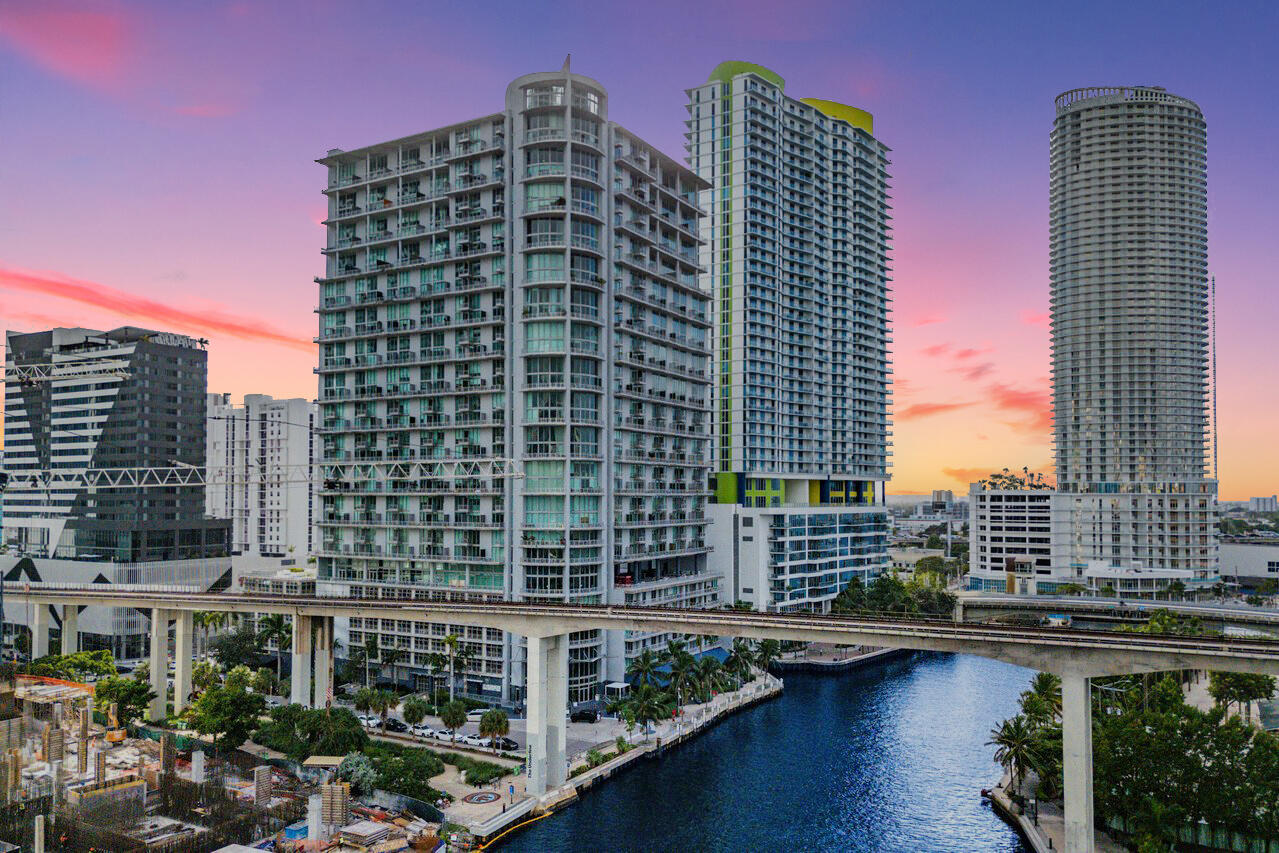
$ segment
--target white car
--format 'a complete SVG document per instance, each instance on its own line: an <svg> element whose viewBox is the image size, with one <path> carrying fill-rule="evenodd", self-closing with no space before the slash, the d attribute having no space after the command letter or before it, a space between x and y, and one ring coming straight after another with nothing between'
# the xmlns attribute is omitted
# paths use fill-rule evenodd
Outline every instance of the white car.
<svg viewBox="0 0 1279 853"><path fill-rule="evenodd" d="M466 745L479 748L485 747L489 745L489 739L478 735L467 735L462 738L462 742Z"/></svg>
<svg viewBox="0 0 1279 853"><path fill-rule="evenodd" d="M432 738L436 737L436 730L429 726L422 724L418 724L411 727L410 731L414 736L422 738Z"/></svg>
<svg viewBox="0 0 1279 853"><path fill-rule="evenodd" d="M462 736L451 734L447 729L442 729L434 732L434 736L436 739L448 742L452 742L460 739Z"/></svg>
<svg viewBox="0 0 1279 853"><path fill-rule="evenodd" d="M374 728L380 725L380 720L377 716L366 714L361 714L358 718L361 724L362 725L367 728Z"/></svg>

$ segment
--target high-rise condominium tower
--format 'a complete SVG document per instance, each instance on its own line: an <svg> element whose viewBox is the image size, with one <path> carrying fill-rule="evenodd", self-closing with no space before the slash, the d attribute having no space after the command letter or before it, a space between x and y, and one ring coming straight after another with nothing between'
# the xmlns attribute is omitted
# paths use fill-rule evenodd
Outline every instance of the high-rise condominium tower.
<svg viewBox="0 0 1279 853"><path fill-rule="evenodd" d="M874 137L871 114L836 102L789 97L779 74L745 62L725 62L715 68L707 82L689 90L688 153L691 165L711 187L702 194L710 225L704 234L702 282L713 309L713 462L716 480L713 528L716 560L732 566L733 597L767 610L823 609L852 578L876 575L887 562L887 519L884 504L888 438L888 148Z"/></svg>
<svg viewBox="0 0 1279 853"><path fill-rule="evenodd" d="M135 469L157 469L160 476L178 466L204 466L207 357L204 342L182 335L123 326L108 332L74 327L7 335L6 372L43 365L50 375L45 381L6 383L4 437L8 489L4 492L3 540L8 552L0 557L0 571L6 579L68 583L173 583L205 589L231 583L228 550L230 521L207 518L204 485L154 487L106 486L103 480L85 480L99 469ZM137 658L143 654L148 619L134 609L91 607L78 618L78 628L87 649L109 648L119 658ZM6 622L26 621L29 609L11 604L6 607Z"/></svg>
<svg viewBox="0 0 1279 853"><path fill-rule="evenodd" d="M1054 417L1058 487L1054 525L1054 565L1084 572L1094 584L1136 591L1179 579L1188 584L1209 582L1216 576L1216 483L1205 475L1209 339L1206 198L1206 124L1197 104L1156 87L1102 87L1071 90L1058 97L1051 139L1050 226Z"/></svg>
<svg viewBox="0 0 1279 853"><path fill-rule="evenodd" d="M320 388L324 459L344 463L512 459L522 478L394 479L371 469L351 483L328 483L322 497L319 593L359 596L430 596L697 606L717 604L719 579L707 571L706 525L709 371L707 297L698 286L699 192L706 184L609 118L609 98L600 83L565 70L524 76L509 85L500 112L353 151L333 150L321 161L328 169L327 271L320 283ZM401 650L397 668L424 671L451 631L477 654L463 685L472 693L519 702L523 680L519 640L493 630L351 619L350 646L376 636L379 648ZM595 698L604 682L622 679L626 660L664 636L583 630L570 638L570 694L574 700Z"/></svg>

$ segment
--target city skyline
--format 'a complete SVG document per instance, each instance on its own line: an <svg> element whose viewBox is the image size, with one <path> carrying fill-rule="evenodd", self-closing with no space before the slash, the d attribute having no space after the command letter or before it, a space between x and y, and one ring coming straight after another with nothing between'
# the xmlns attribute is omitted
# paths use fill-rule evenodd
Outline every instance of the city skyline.
<svg viewBox="0 0 1279 853"><path fill-rule="evenodd" d="M1275 202L1264 194L1277 169L1262 148L1277 120L1249 107L1265 63L1257 18L1275 11L1241 4L1209 17L1161 7L1154 31L1148 3L1108 11L1106 31L1095 29L1085 8L1069 21L996 5L982 11L847 9L834 4L799 4L787 20L773 20L764 4L743 6L717 31L727 6L685 11L687 25L667 35L665 54L614 64L615 45L630 45L652 29L616 13L560 16L527 9L490 7L514 25L455 52L431 52L446 33L480 32L484 16L434 8L413 31L410 6L384 3L357 17L323 5L303 21L289 8L236 2L196 12L144 4L52 4L0 11L0 72L13 81L11 163L46 163L6 175L18 204L0 214L0 309L9 327L149 325L210 337L210 386L233 391L312 396L314 275L321 274L317 144L350 148L471 117L473 102L522 72L557 68L565 53L631 108L629 129L681 160L685 86L724 59L741 59L779 68L802 92L866 108L892 153L894 236L894 464L889 493L955 488L1001 467L1049 469L1051 459L1048 370L1047 107L1052 97L1075 86L1149 83L1197 101L1215 130L1209 151L1211 271L1218 279L1222 499L1273 493L1279 459L1260 453L1274 405L1264 398L1267 344L1276 309L1262 300L1263 271L1277 260L1265 227L1274 223ZM360 31L345 62L378 72L334 79L322 55L307 48L339 31ZM416 32L421 55L381 48L400 32ZM421 73L421 94L371 82ZM1229 43L1231 63L1214 62ZM438 86L431 75L466 83Z"/></svg>

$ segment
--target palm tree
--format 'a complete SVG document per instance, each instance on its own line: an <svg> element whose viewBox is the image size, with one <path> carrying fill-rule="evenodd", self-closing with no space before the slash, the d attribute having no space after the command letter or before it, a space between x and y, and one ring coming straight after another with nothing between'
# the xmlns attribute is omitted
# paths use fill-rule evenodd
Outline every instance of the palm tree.
<svg viewBox="0 0 1279 853"><path fill-rule="evenodd" d="M506 713L499 709L491 709L483 714L479 722L479 734L484 737L489 737L493 750L497 751L497 738L506 736L509 732L509 719Z"/></svg>
<svg viewBox="0 0 1279 853"><path fill-rule="evenodd" d="M644 649L640 654L633 658L627 671L627 677L636 685L648 684L656 686L659 682L659 673L661 662L656 654L650 649Z"/></svg>
<svg viewBox="0 0 1279 853"><path fill-rule="evenodd" d="M756 649L755 663L762 670L766 672L773 661L780 655L781 647L779 641L772 639L761 640Z"/></svg>
<svg viewBox="0 0 1279 853"><path fill-rule="evenodd" d="M365 675L364 683L366 687L370 686L371 679L370 670L370 664L374 658L379 656L380 646L378 635L374 634L366 634L362 645L358 651L363 667Z"/></svg>
<svg viewBox="0 0 1279 853"><path fill-rule="evenodd" d="M668 677L667 688L673 692L677 709L690 697L697 685L698 664L696 658L679 648L671 661Z"/></svg>
<svg viewBox="0 0 1279 853"><path fill-rule="evenodd" d="M737 677L740 681L744 682L750 679L754 662L755 653L751 646L750 642L742 638L735 638L729 654L723 664L723 670Z"/></svg>
<svg viewBox="0 0 1279 853"><path fill-rule="evenodd" d="M372 691L370 710L380 716L380 727L383 735L385 734L387 717L390 711L399 704L399 696L392 691L383 689Z"/></svg>
<svg viewBox="0 0 1279 853"><path fill-rule="evenodd" d="M1038 672L1032 681L1029 693L1037 697L1046 706L1054 720L1060 717L1062 709L1062 687L1061 678L1053 673L1043 672Z"/></svg>
<svg viewBox="0 0 1279 853"><path fill-rule="evenodd" d="M396 669L396 665L406 657L405 650L398 648L389 648L382 653L379 670L380 674L384 673L386 667L390 666L392 681L398 682Z"/></svg>
<svg viewBox="0 0 1279 853"><path fill-rule="evenodd" d="M291 642L291 625L282 614L270 614L263 617L259 622L258 639L265 644L275 640L277 647L276 652L277 662L276 673L278 677L282 677L282 657L285 644Z"/></svg>
<svg viewBox="0 0 1279 853"><path fill-rule="evenodd" d="M210 634L219 630L225 625L228 619L228 613L221 611L200 611L194 614L193 621L196 626L200 628L202 636L202 647L201 658L208 660L210 646Z"/></svg>
<svg viewBox="0 0 1279 853"><path fill-rule="evenodd" d="M991 731L991 739L986 745L996 745L995 760L1009 772L1013 793L1017 791L1026 772L1030 769L1037 769L1041 764L1040 747L1036 729L1025 716L1020 714L1003 722L998 728Z"/></svg>
<svg viewBox="0 0 1279 853"><path fill-rule="evenodd" d="M681 654L686 654L686 644L684 640L673 638L667 641L666 648L660 656L663 663L671 663Z"/></svg>
<svg viewBox="0 0 1279 853"><path fill-rule="evenodd" d="M459 673L463 673L475 663L478 657L475 647L470 645L458 645L451 654L450 661L450 701L454 700L454 687Z"/></svg>
<svg viewBox="0 0 1279 853"><path fill-rule="evenodd" d="M362 687L355 693L354 700L354 706L356 710L365 713L369 712L372 709L374 700L374 691L367 687Z"/></svg>
<svg viewBox="0 0 1279 853"><path fill-rule="evenodd" d="M631 696L629 702L630 714L636 722L644 727L645 741L648 741L649 724L659 719L665 718L671 711L670 701L667 694L650 684L642 684Z"/></svg>
<svg viewBox="0 0 1279 853"><path fill-rule="evenodd" d="M726 675L720 662L715 658L709 655L697 660L695 668L695 681L699 698L703 701L709 701L713 694L723 691L726 685Z"/></svg>
<svg viewBox="0 0 1279 853"><path fill-rule="evenodd" d="M402 714L404 721L410 725L416 725L422 722L427 715L429 706L425 700L417 696L412 696L405 700L402 707Z"/></svg>
<svg viewBox="0 0 1279 853"><path fill-rule="evenodd" d="M456 663L456 658L459 652L460 637L456 634L449 634L442 639L446 647L448 656L449 690L450 704L455 700L455 683L457 670Z"/></svg>
<svg viewBox="0 0 1279 853"><path fill-rule="evenodd" d="M455 700L450 702L441 709L440 716L441 721L444 726L449 729L451 736L455 734L456 730L465 724L467 713L465 705L461 702Z"/></svg>
<svg viewBox="0 0 1279 853"><path fill-rule="evenodd" d="M445 670L449 662L446 656L438 652L432 652L425 655L424 664L428 671L431 687L431 702L435 703L436 680L440 672Z"/></svg>

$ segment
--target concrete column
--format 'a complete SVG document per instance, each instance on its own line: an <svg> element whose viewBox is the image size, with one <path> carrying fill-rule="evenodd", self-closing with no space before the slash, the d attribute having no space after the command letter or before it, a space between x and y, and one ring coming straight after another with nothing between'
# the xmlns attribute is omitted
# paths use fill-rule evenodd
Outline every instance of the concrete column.
<svg viewBox="0 0 1279 853"><path fill-rule="evenodd" d="M568 698L568 634L548 637L528 637L527 644L526 691L528 756L528 776L526 789L532 796L539 796L563 784L567 779L566 731Z"/></svg>
<svg viewBox="0 0 1279 853"><path fill-rule="evenodd" d="M169 612L155 607L151 612L150 653L150 684L156 695L151 704L148 719L154 721L164 719L167 709L167 700L168 626Z"/></svg>
<svg viewBox="0 0 1279 853"><path fill-rule="evenodd" d="M308 708L313 707L311 700L312 653L312 617L294 614L292 617L293 633L292 668L291 673L291 702L300 704Z"/></svg>
<svg viewBox="0 0 1279 853"><path fill-rule="evenodd" d="M180 611L175 613L174 682L174 714L180 713L188 705L187 698L192 690L193 648L193 613L189 611Z"/></svg>
<svg viewBox="0 0 1279 853"><path fill-rule="evenodd" d="M1078 675L1062 675L1063 762L1064 788L1065 849L1069 853L1094 853L1093 772L1090 685L1090 678Z"/></svg>
<svg viewBox="0 0 1279 853"><path fill-rule="evenodd" d="M333 679L333 647L334 621L332 617L311 617L316 620L315 657L314 667L315 685L314 705L318 708L325 708L329 702Z"/></svg>
<svg viewBox="0 0 1279 853"><path fill-rule="evenodd" d="M45 656L49 654L49 614L48 605L38 601L32 604L31 637L30 655L32 660Z"/></svg>
<svg viewBox="0 0 1279 853"><path fill-rule="evenodd" d="M79 606L72 604L65 604L62 610L62 644L61 653L65 655L74 653L80 650L78 626L78 618Z"/></svg>

